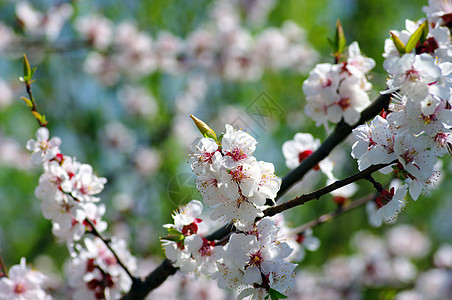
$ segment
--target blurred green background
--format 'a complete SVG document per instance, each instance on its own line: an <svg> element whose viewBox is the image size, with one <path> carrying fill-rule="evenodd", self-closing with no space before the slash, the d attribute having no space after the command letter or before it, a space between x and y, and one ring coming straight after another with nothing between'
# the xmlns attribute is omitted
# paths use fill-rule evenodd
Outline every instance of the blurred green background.
<svg viewBox="0 0 452 300"><path fill-rule="evenodd" d="M1 56L0 77L14 84L19 96L25 96L25 91L18 81L22 69L20 57L24 50L38 69L33 90L40 111L46 115L52 135L62 137L62 153L77 157L78 161L91 164L99 175L108 178L108 184L100 196L107 207L106 219L109 224L109 231L126 238L134 255L163 257L158 237L165 233L160 225L172 222L171 213L177 206L199 196L195 189L194 178L187 163L187 143L174 134L171 129L175 121L174 98L182 92L190 74L174 75L157 72L138 80L139 84L152 92L157 102L159 113L152 118L139 118L127 115L118 100L117 93L121 84L127 83L127 79L120 79L119 84L107 87L83 71L82 66L88 50L81 48L35 53L36 49L24 48ZM362 52L376 61L371 80L375 87L373 97L383 88L386 77L382 69L384 40L388 37L391 29L402 30L406 19L416 20L423 17L422 7L427 1L353 0L286 0L278 2L263 24L248 28L254 34L270 26L280 27L285 20L293 20L306 31L307 40L320 55L319 62L333 62L326 39L333 36L337 18L342 22L348 43L358 41ZM221 119L231 107L245 115L247 109L263 91L283 112L267 121L264 126L253 125L250 131L255 134L259 143L255 156L259 159L275 163L276 174L282 177L288 173L281 150L283 142L292 138L296 132L309 132L322 140L326 135L324 128L317 128L312 121L303 115L304 101L301 86L307 75L289 71L264 73L260 80L253 82L237 82L214 78L210 81L204 102L194 113L220 132L224 129ZM65 246L54 242L49 221L43 218L34 191L41 173L40 168L19 168L2 163L0 167L0 248L4 261L9 265L16 264L23 255L31 262L42 254L50 255L59 267L67 257ZM207 21L211 1L201 0L183 2L174 0L138 1L73 1L74 14L71 20L88 12L99 12L117 23L123 20L134 20L140 30L150 33L153 37L163 29L183 38ZM435 244L444 241L452 242L452 224L448 217L452 212L449 191L452 187L448 158L444 163L444 177L440 188L410 204L398 222L415 224L419 228L429 233ZM386 230L387 225L377 229L370 229L364 209L360 208L314 230L322 244L319 250L308 254L302 265L320 265L329 257L349 251L349 237L359 229L369 229L378 234ZM154 148L162 160L160 166L152 175L139 175L133 162L133 153L114 148L105 139L106 124L118 121L131 131L135 144ZM0 109L0 133L25 147L26 141L34 136L38 125L17 96L12 104ZM299 225L336 208L330 197L325 197L288 212L287 217L293 225ZM339 179L357 171L356 162L348 157L352 141L345 143L338 156L342 162L334 172ZM14 14L14 1L0 1L0 21L13 27L18 35L22 32ZM118 194L125 194L134 201L131 207L119 212ZM69 40L75 36L70 24L66 24L57 43ZM373 188L367 183L360 183L360 190L353 198L368 194ZM36 8L46 8L53 1L31 1ZM384 184L389 180L385 177L377 176ZM323 178L315 187L325 183Z"/></svg>

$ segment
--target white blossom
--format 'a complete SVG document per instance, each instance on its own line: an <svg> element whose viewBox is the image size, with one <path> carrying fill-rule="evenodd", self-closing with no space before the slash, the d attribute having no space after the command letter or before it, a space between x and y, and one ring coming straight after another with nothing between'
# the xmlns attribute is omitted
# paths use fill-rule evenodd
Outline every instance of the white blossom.
<svg viewBox="0 0 452 300"><path fill-rule="evenodd" d="M32 151L32 162L36 164L40 164L53 158L60 152L59 147L61 143L61 139L57 137L52 137L49 141L49 130L45 127L40 127L36 133L36 140L29 139L26 146L27 150Z"/></svg>
<svg viewBox="0 0 452 300"><path fill-rule="evenodd" d="M43 300L49 300L53 298L44 291L44 285L47 279L45 275L38 271L33 270L27 266L25 258L22 258L20 264L12 266L9 270L8 276L0 277L0 299L9 300L34 300L38 299Z"/></svg>

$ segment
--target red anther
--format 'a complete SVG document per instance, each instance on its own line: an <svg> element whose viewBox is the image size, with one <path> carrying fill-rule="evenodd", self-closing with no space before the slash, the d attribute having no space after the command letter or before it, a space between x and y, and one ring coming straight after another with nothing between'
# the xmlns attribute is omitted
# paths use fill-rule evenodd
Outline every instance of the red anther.
<svg viewBox="0 0 452 300"><path fill-rule="evenodd" d="M334 195L333 200L336 204L341 206L344 205L348 198L341 196L335 196Z"/></svg>

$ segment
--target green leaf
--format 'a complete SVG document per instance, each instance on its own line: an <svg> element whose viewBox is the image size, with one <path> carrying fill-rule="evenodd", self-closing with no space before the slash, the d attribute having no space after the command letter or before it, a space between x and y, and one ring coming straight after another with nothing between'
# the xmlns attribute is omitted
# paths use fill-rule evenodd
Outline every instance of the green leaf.
<svg viewBox="0 0 452 300"><path fill-rule="evenodd" d="M28 59L26 55L24 53L23 59L24 75L25 76L29 77L31 73L30 62L29 64Z"/></svg>
<svg viewBox="0 0 452 300"><path fill-rule="evenodd" d="M30 65L28 59L26 55L24 53L23 58L23 72L24 78L28 80L30 79L31 71Z"/></svg>
<svg viewBox="0 0 452 300"><path fill-rule="evenodd" d="M45 115L41 115L41 117L40 121L41 125L45 125L43 126L47 125L47 121L46 120Z"/></svg>
<svg viewBox="0 0 452 300"><path fill-rule="evenodd" d="M206 123L192 115L190 115L198 129L204 137L211 138L218 142L217 137L215 133Z"/></svg>
<svg viewBox="0 0 452 300"><path fill-rule="evenodd" d="M38 67L34 67L32 70L31 68L27 57L24 53L23 58L23 76L19 77L20 81L25 83L28 84L29 84L35 81L36 80L32 80L32 79L37 68Z"/></svg>
<svg viewBox="0 0 452 300"><path fill-rule="evenodd" d="M185 237L182 233L175 229L171 227L169 227L168 229L167 227L168 235L164 237L161 237L161 239L163 239L177 242L182 241L186 238Z"/></svg>
<svg viewBox="0 0 452 300"><path fill-rule="evenodd" d="M23 97L20 98L24 101L25 101L26 105L30 108L34 107L33 106L33 104L31 100L27 98Z"/></svg>
<svg viewBox="0 0 452 300"><path fill-rule="evenodd" d="M274 289L272 289L270 288L268 292L269 297L270 295L271 300L285 299L288 297L278 291Z"/></svg>
<svg viewBox="0 0 452 300"><path fill-rule="evenodd" d="M344 33L343 28L340 21L338 20L337 19L336 26L336 31L335 35L334 40L333 40L329 38L327 40L331 47L332 47L334 57L339 57L342 53L344 50L346 45L346 41Z"/></svg>
<svg viewBox="0 0 452 300"><path fill-rule="evenodd" d="M429 27L428 20L425 20L424 25L425 25L424 28L420 41L421 45L422 44L427 40L427 38L429 31Z"/></svg>
<svg viewBox="0 0 452 300"><path fill-rule="evenodd" d="M223 140L224 133L222 133L218 138L218 139L217 143L220 144L221 144L222 138Z"/></svg>
<svg viewBox="0 0 452 300"><path fill-rule="evenodd" d="M31 69L30 78L31 80L33 78L34 74L37 69L37 67L33 67L35 68Z"/></svg>
<svg viewBox="0 0 452 300"><path fill-rule="evenodd" d="M395 46L399 53L400 54L402 55L406 53L405 50L405 46L401 40L392 32L390 32L391 38L393 41Z"/></svg>
<svg viewBox="0 0 452 300"><path fill-rule="evenodd" d="M426 23L422 23L419 27L410 37L405 47L405 53L409 53L416 47L417 43L421 40L422 36L424 36L425 26L426 28Z"/></svg>
<svg viewBox="0 0 452 300"><path fill-rule="evenodd" d="M31 111L31 112L38 121L40 121L42 116L41 117L41 113L40 115L37 111Z"/></svg>
<svg viewBox="0 0 452 300"><path fill-rule="evenodd" d="M170 227L168 228L167 229L168 233L171 234L180 234L182 233L177 230L171 227Z"/></svg>
<svg viewBox="0 0 452 300"><path fill-rule="evenodd" d="M179 233L180 234L170 234L166 236L160 238L162 239L171 241L178 242L184 241L185 237L185 236Z"/></svg>
<svg viewBox="0 0 452 300"><path fill-rule="evenodd" d="M337 27L336 34L337 46L337 50L338 54L341 54L343 52L346 45L346 40L342 25L341 24L339 20L337 20L336 27Z"/></svg>

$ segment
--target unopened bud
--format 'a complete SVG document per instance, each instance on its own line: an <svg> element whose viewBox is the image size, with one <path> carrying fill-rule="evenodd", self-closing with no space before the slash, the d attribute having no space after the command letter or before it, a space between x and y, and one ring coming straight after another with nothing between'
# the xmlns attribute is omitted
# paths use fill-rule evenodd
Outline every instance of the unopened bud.
<svg viewBox="0 0 452 300"><path fill-rule="evenodd" d="M215 133L206 123L192 115L190 115L190 116L194 122L198 129L204 137L212 138L213 139L217 142L217 137Z"/></svg>

